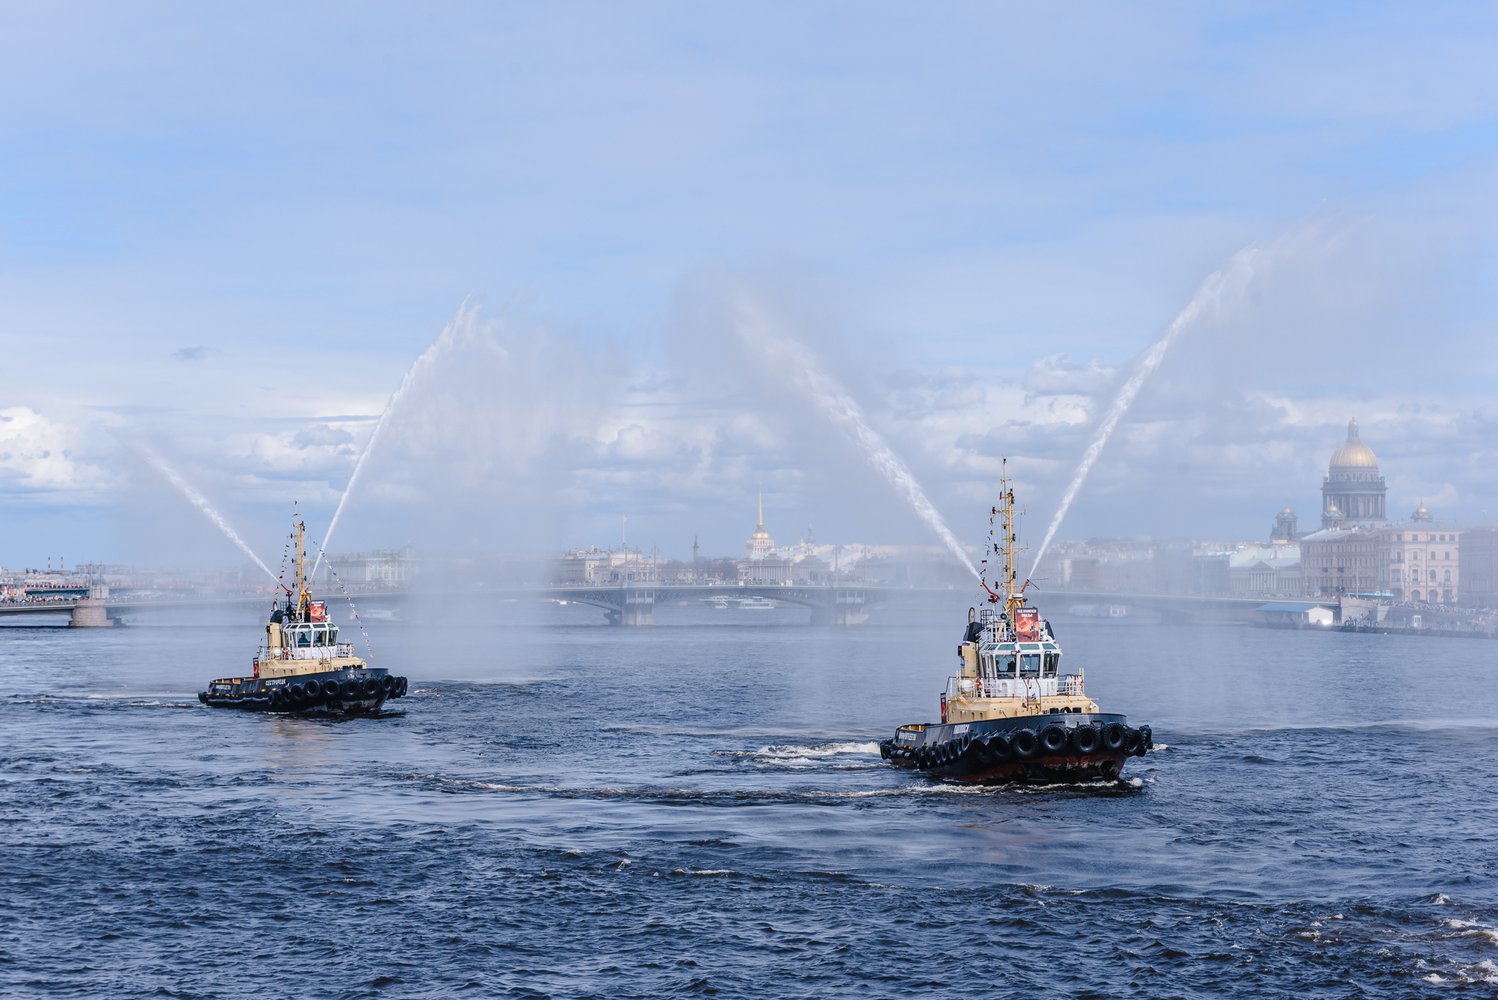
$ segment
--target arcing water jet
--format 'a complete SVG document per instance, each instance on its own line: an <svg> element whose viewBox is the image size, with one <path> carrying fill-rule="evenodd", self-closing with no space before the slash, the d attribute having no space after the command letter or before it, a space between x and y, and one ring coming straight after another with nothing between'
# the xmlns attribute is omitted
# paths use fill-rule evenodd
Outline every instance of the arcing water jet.
<svg viewBox="0 0 1498 1000"><path fill-rule="evenodd" d="M132 448L216 526L236 546L274 581L279 584L278 578L209 502L158 455L140 444L130 444Z"/></svg>
<svg viewBox="0 0 1498 1000"><path fill-rule="evenodd" d="M449 352L460 331L472 330L480 308L465 301L431 345L411 364L402 381L383 409L355 464L349 480L341 496L319 547L319 552L310 577L315 579L347 502L358 481L364 467L392 413L421 373L433 364L438 357Z"/></svg>
<svg viewBox="0 0 1498 1000"><path fill-rule="evenodd" d="M1240 251L1222 268L1212 274L1204 281L1188 304L1157 341L1148 348L1108 409L1068 486L1038 550L1029 575L1033 576L1083 483L1117 425L1131 406L1148 377L1157 369L1173 342L1209 309L1219 307L1228 293L1241 294L1253 276L1260 251L1251 246Z"/></svg>
<svg viewBox="0 0 1498 1000"><path fill-rule="evenodd" d="M778 371L788 373L814 404L860 448L869 462L914 509L917 514L932 528L958 560L976 577L982 579L961 546L910 471L876 431L869 426L859 406L837 381L819 370L813 353L800 343L772 329L758 309L742 297L737 304L737 329L742 337L765 352Z"/></svg>

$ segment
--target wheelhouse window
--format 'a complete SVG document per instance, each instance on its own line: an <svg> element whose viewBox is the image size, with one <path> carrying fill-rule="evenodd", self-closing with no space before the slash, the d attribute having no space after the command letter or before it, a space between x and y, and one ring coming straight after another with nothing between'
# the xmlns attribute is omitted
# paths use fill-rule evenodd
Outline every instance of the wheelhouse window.
<svg viewBox="0 0 1498 1000"><path fill-rule="evenodd" d="M1040 677L1041 663L1041 653L1035 653L1021 653L1019 659L1020 677L1025 678Z"/></svg>

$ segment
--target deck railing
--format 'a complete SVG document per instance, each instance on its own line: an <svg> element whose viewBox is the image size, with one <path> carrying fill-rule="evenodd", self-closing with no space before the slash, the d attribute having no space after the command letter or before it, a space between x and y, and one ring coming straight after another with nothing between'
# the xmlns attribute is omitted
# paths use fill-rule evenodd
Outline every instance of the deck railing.
<svg viewBox="0 0 1498 1000"><path fill-rule="evenodd" d="M1017 679L1022 683L1016 688L1014 677L986 681L976 678L960 678L949 675L944 695L949 701L959 696L968 697L991 697L1002 696L1032 698L1037 697L1042 686L1042 681L1055 683L1057 695L1076 697L1084 695L1084 680L1082 674L1069 674L1056 678L1044 678L1026 677Z"/></svg>

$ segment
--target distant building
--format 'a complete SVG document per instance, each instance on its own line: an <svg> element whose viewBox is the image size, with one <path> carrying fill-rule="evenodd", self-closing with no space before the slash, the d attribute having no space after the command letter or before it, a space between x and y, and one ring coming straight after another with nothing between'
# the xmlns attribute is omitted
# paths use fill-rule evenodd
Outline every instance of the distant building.
<svg viewBox="0 0 1498 1000"><path fill-rule="evenodd" d="M1461 530L1437 524L1423 504L1405 522L1379 527L1368 525L1323 530L1302 538L1302 578L1306 594L1324 597L1358 594L1388 595L1393 601L1451 605L1461 599Z"/></svg>
<svg viewBox="0 0 1498 1000"><path fill-rule="evenodd" d="M565 551L555 562L553 575L557 582L564 584L583 584L595 586L658 582L658 562L639 551L623 547L619 549L602 549L596 546Z"/></svg>
<svg viewBox="0 0 1498 1000"><path fill-rule="evenodd" d="M1476 608L1498 608L1498 527L1479 527L1465 530L1461 534L1458 550L1461 569L1460 603Z"/></svg>
<svg viewBox="0 0 1498 1000"><path fill-rule="evenodd" d="M1363 530L1360 526L1350 528L1334 527L1311 533L1300 540L1300 569L1303 594L1320 597L1335 597L1343 594L1376 592L1384 586L1386 558L1384 547L1375 532Z"/></svg>
<svg viewBox="0 0 1498 1000"><path fill-rule="evenodd" d="M739 580L745 584L789 584L792 577L792 559L777 554L773 540L764 525L762 493L758 500L758 514L756 527L746 543L746 560L740 565Z"/></svg>
<svg viewBox="0 0 1498 1000"><path fill-rule="evenodd" d="M1301 547L1294 544L1279 544L1241 549L1231 554L1228 561L1228 582L1230 592L1237 596L1293 596L1302 592L1301 575Z"/></svg>
<svg viewBox="0 0 1498 1000"><path fill-rule="evenodd" d="M746 558L752 561L764 559L774 554L775 548L773 540L766 530L764 525L762 493L758 499L758 514L756 527L746 543Z"/></svg>
<svg viewBox="0 0 1498 1000"><path fill-rule="evenodd" d="M1275 518L1275 522L1270 535L1270 542L1296 542L1300 536L1297 527L1297 517L1292 508L1287 504Z"/></svg>
<svg viewBox="0 0 1498 1000"><path fill-rule="evenodd" d="M1461 532L1435 523L1432 515L1422 502L1406 523L1379 533L1385 547L1388 589L1396 601L1404 600L1434 604L1452 604L1458 602L1461 582Z"/></svg>
<svg viewBox="0 0 1498 1000"><path fill-rule="evenodd" d="M1349 421L1346 440L1333 452L1322 488L1322 513L1321 524L1323 529L1348 528L1369 524L1381 524L1387 520L1385 511L1386 485L1379 471L1376 457L1372 449L1360 440L1356 419Z"/></svg>
<svg viewBox="0 0 1498 1000"><path fill-rule="evenodd" d="M401 589L415 577L416 561L409 547L397 551L387 550L328 557L321 575L324 586L331 584L331 577L334 572L345 585L366 588L370 585L386 589Z"/></svg>

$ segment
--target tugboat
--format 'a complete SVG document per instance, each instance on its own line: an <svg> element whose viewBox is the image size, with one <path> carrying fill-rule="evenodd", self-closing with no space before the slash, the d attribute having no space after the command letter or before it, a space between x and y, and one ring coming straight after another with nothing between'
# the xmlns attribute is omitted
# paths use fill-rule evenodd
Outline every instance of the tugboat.
<svg viewBox="0 0 1498 1000"><path fill-rule="evenodd" d="M988 607L968 610L968 621L959 650L958 674L949 678L940 699L940 722L900 725L894 737L880 743L881 756L896 765L967 784L1062 783L1118 779L1129 755L1145 755L1154 745L1150 726L1130 727L1124 715L1101 712L1098 704L1085 695L1083 672L1061 673L1061 649L1048 621L1024 601L1025 586L1015 588L1016 512L1006 470L1001 480L1000 504L992 509L1003 539L988 548L1004 557L1003 593L995 592L980 575Z"/></svg>
<svg viewBox="0 0 1498 1000"><path fill-rule="evenodd" d="M296 589L283 587L286 596L274 606L266 626L266 639L252 661L252 676L215 679L197 697L206 706L281 713L368 714L377 713L386 700L405 696L408 678L391 676L386 669L370 667L354 653L352 643L339 641L339 626L329 620L325 601L313 601L305 575L304 524L299 518L294 525Z"/></svg>

